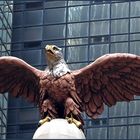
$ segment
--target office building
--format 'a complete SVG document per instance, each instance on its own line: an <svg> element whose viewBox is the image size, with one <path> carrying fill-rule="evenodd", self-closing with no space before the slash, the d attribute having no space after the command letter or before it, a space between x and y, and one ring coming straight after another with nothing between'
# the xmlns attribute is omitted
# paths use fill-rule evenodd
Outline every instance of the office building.
<svg viewBox="0 0 140 140"><path fill-rule="evenodd" d="M12 45L11 50L12 55L16 56L24 60L36 68L43 69L47 66L44 57L44 48L46 44L55 44L61 47L66 61L71 69L77 69L86 66L92 61L106 53L125 52L140 55L140 28L139 24L140 18L140 1L132 0L112 0L72 1L46 1L48 0L40 1L29 1L15 1L14 5L13 20ZM98 139L140 139L140 111L139 107L140 103L140 97L136 97L135 100L130 103L124 102L118 103L112 108L105 107L103 114L97 120L92 120L84 115L85 125L85 134L87 138ZM22 98L16 99L10 96L9 99L8 122L7 138L31 138L36 129L39 118L39 113L35 105L27 102Z"/></svg>

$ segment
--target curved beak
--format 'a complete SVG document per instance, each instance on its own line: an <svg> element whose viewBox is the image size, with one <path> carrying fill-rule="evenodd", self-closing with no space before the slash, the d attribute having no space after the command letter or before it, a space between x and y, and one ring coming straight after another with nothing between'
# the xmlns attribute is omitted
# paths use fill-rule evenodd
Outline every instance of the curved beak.
<svg viewBox="0 0 140 140"><path fill-rule="evenodd" d="M49 53L53 54L54 52L53 53L53 49L52 45L46 45L45 50L48 54Z"/></svg>

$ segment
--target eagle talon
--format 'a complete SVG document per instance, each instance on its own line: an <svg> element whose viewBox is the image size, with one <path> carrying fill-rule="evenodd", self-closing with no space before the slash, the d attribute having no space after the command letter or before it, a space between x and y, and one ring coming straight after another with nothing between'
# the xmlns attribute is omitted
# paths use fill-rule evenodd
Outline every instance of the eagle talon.
<svg viewBox="0 0 140 140"><path fill-rule="evenodd" d="M69 124L73 123L72 120L72 118L66 117L68 123L71 123Z"/></svg>
<svg viewBox="0 0 140 140"><path fill-rule="evenodd" d="M52 119L48 116L45 117L45 118L39 121L38 126L40 126L46 122L50 122L51 120Z"/></svg>
<svg viewBox="0 0 140 140"><path fill-rule="evenodd" d="M82 124L81 122L77 120L72 117L71 118L67 117L66 118L69 124L75 123L74 124L79 128L81 128Z"/></svg>

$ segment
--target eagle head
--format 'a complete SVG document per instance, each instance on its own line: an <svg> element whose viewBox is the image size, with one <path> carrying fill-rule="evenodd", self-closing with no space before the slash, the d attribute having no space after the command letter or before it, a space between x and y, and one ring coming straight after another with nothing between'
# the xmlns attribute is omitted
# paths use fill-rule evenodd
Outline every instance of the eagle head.
<svg viewBox="0 0 140 140"><path fill-rule="evenodd" d="M61 52L61 48L60 48L55 45L46 45L45 50L46 55L47 57L47 61L50 63L54 63L58 61L63 58L63 56Z"/></svg>
<svg viewBox="0 0 140 140"><path fill-rule="evenodd" d="M70 72L70 70L67 65L63 57L63 55L61 51L61 48L60 48L55 45L46 45L45 49L46 59L47 57L48 66L46 70L52 75L56 77L60 77L65 74L69 72Z"/></svg>

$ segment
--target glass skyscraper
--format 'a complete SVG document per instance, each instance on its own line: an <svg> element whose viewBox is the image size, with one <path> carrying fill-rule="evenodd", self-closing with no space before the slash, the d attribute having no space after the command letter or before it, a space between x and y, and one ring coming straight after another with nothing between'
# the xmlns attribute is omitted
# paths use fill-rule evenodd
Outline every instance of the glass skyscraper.
<svg viewBox="0 0 140 140"><path fill-rule="evenodd" d="M24 60L36 68L43 70L46 66L44 54L44 48L46 44L54 44L61 47L66 61L71 69L77 69L85 66L99 57L106 53L125 52L140 55L140 28L139 24L140 20L140 1L132 0L112 0L72 1L68 0L64 1L32 1L20 1L15 0L14 4L13 21L12 43L11 54ZM109 108L106 106L102 115L97 120L92 120L85 115L84 114L85 126L85 134L88 139L140 139L140 97L136 97L135 100L129 103L125 102L118 103L113 107ZM10 96L9 97L7 133L7 138L32 138L33 134L37 128L37 124L40 117L37 107L21 98L16 99Z"/></svg>
<svg viewBox="0 0 140 140"><path fill-rule="evenodd" d="M3 0L1 1L0 2L0 56L6 55L10 55L11 45L11 38L12 22L12 16L13 2L8 0ZM6 138L7 122L7 112L8 108L7 110L8 104L8 93L6 93L3 95L0 94L0 139L4 139Z"/></svg>

